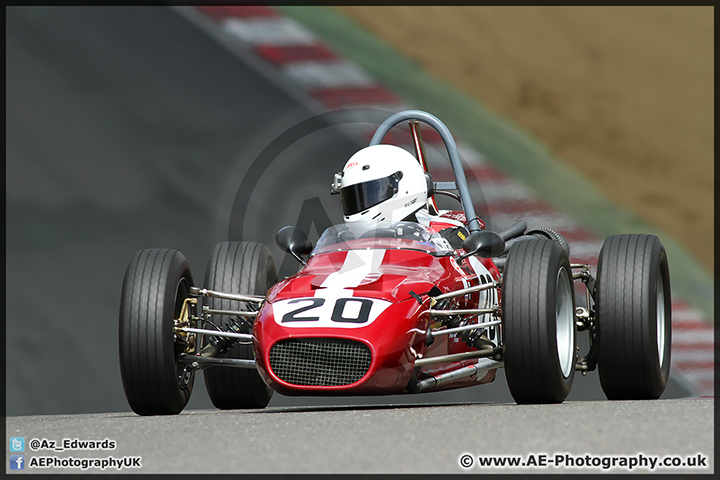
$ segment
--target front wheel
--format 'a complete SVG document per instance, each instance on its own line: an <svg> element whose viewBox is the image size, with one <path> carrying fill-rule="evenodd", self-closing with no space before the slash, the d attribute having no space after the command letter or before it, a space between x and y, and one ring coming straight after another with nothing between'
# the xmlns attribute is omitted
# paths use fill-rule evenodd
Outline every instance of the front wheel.
<svg viewBox="0 0 720 480"><path fill-rule="evenodd" d="M277 270L272 256L267 246L253 242L223 242L216 246L206 269L205 284L208 289L232 293L255 295L264 295L277 282ZM204 375L207 392L214 406L220 409L263 408L268 404L273 392L264 382L256 370L218 366L214 366L204 370ZM252 360L254 356L252 344L235 343L222 357ZM247 305L243 302L210 298L207 303L212 309L231 310L248 310Z"/></svg>
<svg viewBox="0 0 720 480"><path fill-rule="evenodd" d="M627 234L607 237L599 254L596 294L597 358L600 382L606 397L611 400L634 399L658 399L666 387L670 366L671 324L671 297L669 272L666 252L657 236L641 234Z"/></svg>
<svg viewBox="0 0 720 480"><path fill-rule="evenodd" d="M576 330L574 309L575 305L571 268L566 253L557 241L543 239L518 242L511 247L504 271L502 287L502 306L505 370L509 388L514 399L518 404L541 403L562 403L570 392L574 377L576 358Z"/></svg>
<svg viewBox="0 0 720 480"><path fill-rule="evenodd" d="M193 282L191 272L185 257L178 250L160 249L147 249L137 252L127 268L123 283L119 321L119 341L121 376L126 397L133 411L140 415L176 414L182 411L191 396L195 370L178 362L179 355L187 348L183 337L174 333L174 320L178 319Z"/></svg>

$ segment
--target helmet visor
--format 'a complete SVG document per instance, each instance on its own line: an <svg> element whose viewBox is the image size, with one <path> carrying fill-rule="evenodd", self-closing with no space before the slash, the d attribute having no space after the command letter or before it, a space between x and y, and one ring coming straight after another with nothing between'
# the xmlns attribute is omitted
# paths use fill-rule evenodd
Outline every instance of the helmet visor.
<svg viewBox="0 0 720 480"><path fill-rule="evenodd" d="M352 215L365 210L393 197L398 192L398 183L402 176L402 172L399 171L387 177L347 186L340 190L341 200L344 215Z"/></svg>

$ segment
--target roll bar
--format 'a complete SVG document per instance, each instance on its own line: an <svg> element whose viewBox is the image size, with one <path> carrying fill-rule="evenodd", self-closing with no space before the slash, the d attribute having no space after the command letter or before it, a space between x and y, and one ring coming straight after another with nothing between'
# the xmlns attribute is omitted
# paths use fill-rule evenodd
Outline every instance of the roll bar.
<svg viewBox="0 0 720 480"><path fill-rule="evenodd" d="M436 130L443 140L454 172L456 186L458 190L465 215L468 222L468 228L471 233L481 231L470 195L464 171L457 146L451 133L445 124L433 115L423 111L417 110L406 110L395 114L386 119L378 128L372 138L369 144L370 146L379 145L391 129L402 122L415 120L424 122Z"/></svg>

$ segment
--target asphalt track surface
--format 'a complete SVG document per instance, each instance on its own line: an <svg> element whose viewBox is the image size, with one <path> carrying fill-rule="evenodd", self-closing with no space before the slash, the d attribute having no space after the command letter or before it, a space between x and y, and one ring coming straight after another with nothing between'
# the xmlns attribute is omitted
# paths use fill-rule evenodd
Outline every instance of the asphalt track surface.
<svg viewBox="0 0 720 480"><path fill-rule="evenodd" d="M129 412L120 381L117 345L117 318L123 270L136 250L153 247L177 248L187 256L196 278L200 280L214 244L228 239L258 241L270 245L282 273L289 274L297 267L272 244L275 232L285 224L301 224L313 234L341 216L336 200L328 195L329 178L360 145L292 95L292 89L254 65L251 58L238 58L170 8L57 8L11 7L6 9L6 208L7 428L25 436L100 436L125 432L121 444L130 447L152 432L174 438L173 425L217 439L246 435L229 423L235 413L212 411L199 377L186 414L170 419L141 419ZM289 421L315 425L307 438L319 438L329 449L342 448L342 433L365 432L352 447L364 459L353 459L355 472L378 455L367 455L385 441L424 442L423 427L445 424L441 412L459 421L471 439L497 428L461 421L468 408L480 415L538 410L501 404L512 401L501 371L492 385L424 395L335 398L273 396L269 409L259 413L239 412L238 421L259 422L256 471L280 471L262 468L275 455L291 459L280 470L303 464L297 451L309 453L312 445L294 451L289 443L276 450L274 442L288 435L298 441ZM579 413L584 402L604 399L595 373L578 378L567 405ZM221 469L237 465L232 451L214 446ZM689 392L672 378L663 398L686 398ZM153 463L155 471L173 471L183 455ZM684 424L688 436L702 437L707 422ZM643 412L680 408L686 401L651 404ZM101 416L22 417L26 415L81 414L119 412ZM406 471L394 460L379 470ZM374 443L386 427L397 434ZM403 422L420 427L413 440ZM524 434L551 439L542 429ZM148 437L146 450L163 443ZM460 438L450 427L440 436ZM460 405L472 402L502 402L496 405ZM634 432L645 428L647 421L633 425ZM329 470L344 471L328 459ZM460 447L443 455L460 455ZM348 430L333 427L348 421ZM443 405L429 409L418 404Z"/></svg>
<svg viewBox="0 0 720 480"><path fill-rule="evenodd" d="M501 468L479 467L479 456L520 456L529 463L529 454L555 459L555 455L585 458L588 454L597 459L616 457L706 457L707 468L655 469L653 473L710 473L714 472L713 433L706 426L713 421L713 399L684 399L678 400L603 402L567 402L561 405L461 404L374 406L307 407L277 407L259 411L186 411L174 417L140 417L126 413L94 415L14 417L7 420L7 436L24 435L26 442L26 458L52 456L67 458L141 457L141 469L121 470L128 473L543 473L604 473L602 466L568 468L567 463L549 467ZM101 451L79 451L29 450L33 439L55 441L61 446L63 440L114 440L116 449ZM650 473L648 468L606 470L612 473ZM466 468L460 466L461 455L475 456L473 466ZM65 467L27 472L80 472ZM105 474L118 471L106 468Z"/></svg>

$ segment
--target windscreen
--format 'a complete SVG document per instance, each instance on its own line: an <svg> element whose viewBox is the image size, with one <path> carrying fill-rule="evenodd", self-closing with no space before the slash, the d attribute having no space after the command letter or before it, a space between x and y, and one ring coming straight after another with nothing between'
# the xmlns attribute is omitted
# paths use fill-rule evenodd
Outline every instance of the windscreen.
<svg viewBox="0 0 720 480"><path fill-rule="evenodd" d="M357 249L401 249L418 250L437 255L451 255L453 250L448 241L435 232L418 223L405 221L396 223L389 227L373 229L358 235L354 234L347 224L341 224L330 227L324 231L313 251L312 255L329 252Z"/></svg>

